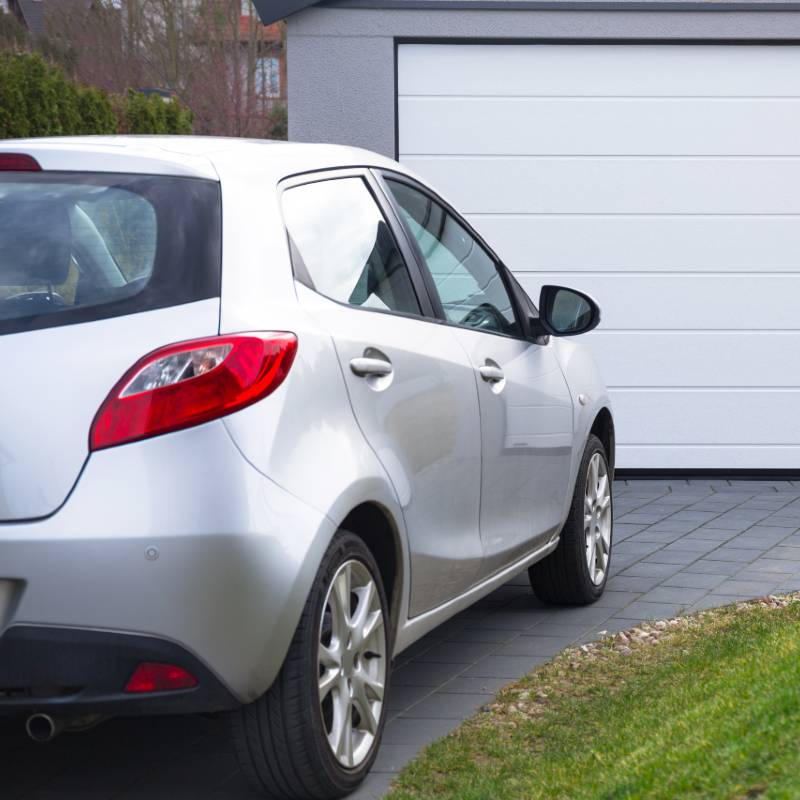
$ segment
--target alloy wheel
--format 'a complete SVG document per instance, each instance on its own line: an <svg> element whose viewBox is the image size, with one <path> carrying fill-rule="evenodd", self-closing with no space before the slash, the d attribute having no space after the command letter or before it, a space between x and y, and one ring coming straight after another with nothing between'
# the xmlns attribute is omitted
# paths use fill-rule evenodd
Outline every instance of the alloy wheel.
<svg viewBox="0 0 800 800"><path fill-rule="evenodd" d="M611 488L606 461L598 451L592 455L588 466L584 505L584 527L587 565L590 578L595 585L601 585L606 577L611 549L612 516L611 495Z"/></svg>
<svg viewBox="0 0 800 800"><path fill-rule="evenodd" d="M325 602L320 629L318 652L318 676L319 700L328 743L337 761L346 768L357 768L369 755L379 729L383 705L387 670L386 627L380 593L370 572L362 562L353 559L345 562L338 568L331 582Z"/></svg>

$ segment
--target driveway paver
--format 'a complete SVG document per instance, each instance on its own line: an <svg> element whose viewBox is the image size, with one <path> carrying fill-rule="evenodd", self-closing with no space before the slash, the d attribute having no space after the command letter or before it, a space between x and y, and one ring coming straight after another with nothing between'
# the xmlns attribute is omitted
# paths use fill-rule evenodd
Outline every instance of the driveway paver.
<svg viewBox="0 0 800 800"><path fill-rule="evenodd" d="M383 797L394 774L424 745L450 731L488 702L498 690L567 646L623 629L643 620L711 607L773 592L800 590L800 482L670 481L619 481L615 486L616 543L607 593L597 604L586 608L546 608L532 596L526 574L522 574L436 630L398 657L384 745L369 779L353 797L359 800ZM85 734L64 734L49 745L37 745L25 739L20 721L0 721L0 751L3 755L2 798L14 800L255 800L229 750L225 719L210 717L113 720Z"/></svg>

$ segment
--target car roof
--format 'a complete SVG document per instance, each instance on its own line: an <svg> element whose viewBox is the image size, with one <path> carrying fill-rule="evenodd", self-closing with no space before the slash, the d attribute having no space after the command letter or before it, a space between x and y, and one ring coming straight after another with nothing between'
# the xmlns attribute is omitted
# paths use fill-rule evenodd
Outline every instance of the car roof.
<svg viewBox="0 0 800 800"><path fill-rule="evenodd" d="M137 172L202 177L218 179L220 165L238 165L245 169L259 168L277 179L299 173L321 169L366 166L399 169L399 165L390 159L367 150L341 145L282 142L267 140L196 136L82 136L5 140L0 143L0 152L22 152L34 156L45 170L73 170L108 172Z"/></svg>

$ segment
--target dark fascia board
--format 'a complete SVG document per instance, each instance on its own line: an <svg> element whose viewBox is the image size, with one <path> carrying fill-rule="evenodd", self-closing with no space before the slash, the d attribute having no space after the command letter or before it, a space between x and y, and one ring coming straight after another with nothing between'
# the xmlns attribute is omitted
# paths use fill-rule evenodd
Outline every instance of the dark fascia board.
<svg viewBox="0 0 800 800"><path fill-rule="evenodd" d="M271 24L304 9L318 4L317 0L253 0L254 5L258 13L261 20L264 24Z"/></svg>
<svg viewBox="0 0 800 800"><path fill-rule="evenodd" d="M276 21L306 8L317 5L340 8L427 10L548 10L581 11L682 11L705 12L756 11L799 11L800 7L798 0L321 0L253 0L263 22L267 24Z"/></svg>

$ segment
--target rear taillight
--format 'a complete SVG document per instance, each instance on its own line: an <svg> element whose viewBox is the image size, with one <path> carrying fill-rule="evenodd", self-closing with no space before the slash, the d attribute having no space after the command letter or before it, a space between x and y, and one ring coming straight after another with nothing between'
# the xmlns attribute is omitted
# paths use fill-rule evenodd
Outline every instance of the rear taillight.
<svg viewBox="0 0 800 800"><path fill-rule="evenodd" d="M26 154L12 153L0 153L0 171L42 171L39 163L31 156Z"/></svg>
<svg viewBox="0 0 800 800"><path fill-rule="evenodd" d="M129 680L124 690L125 693L150 693L195 688L198 684L198 680L191 673L179 666L168 664L146 662L139 665Z"/></svg>
<svg viewBox="0 0 800 800"><path fill-rule="evenodd" d="M97 450L201 424L239 410L264 398L280 386L291 368L297 348L297 339L294 334L281 332L220 336L177 343L154 351L137 362L114 387L97 412L90 431L90 450Z"/></svg>

